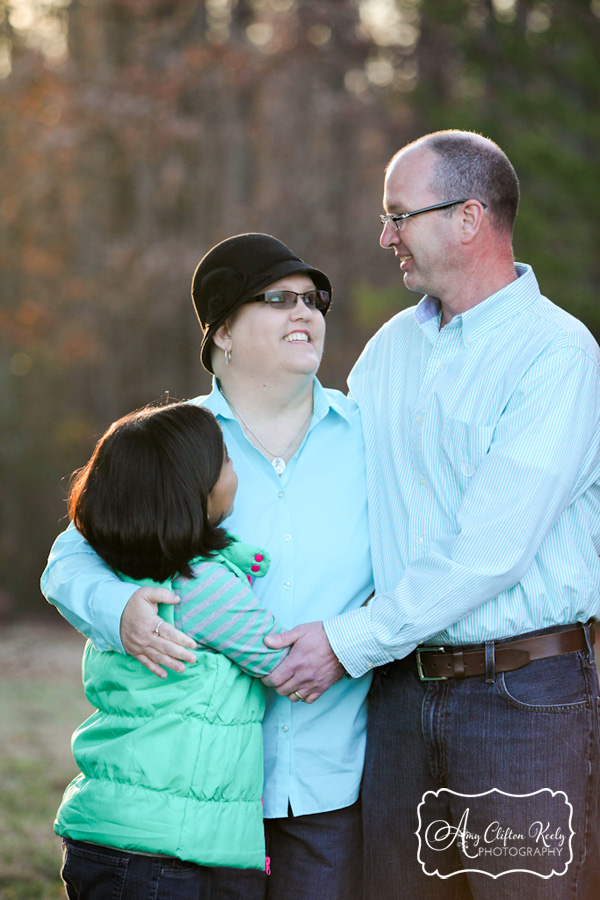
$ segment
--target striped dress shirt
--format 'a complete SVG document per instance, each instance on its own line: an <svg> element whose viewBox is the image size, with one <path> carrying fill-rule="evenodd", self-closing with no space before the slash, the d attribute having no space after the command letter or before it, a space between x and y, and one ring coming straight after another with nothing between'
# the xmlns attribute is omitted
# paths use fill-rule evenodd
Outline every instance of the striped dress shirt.
<svg viewBox="0 0 600 900"><path fill-rule="evenodd" d="M600 354L595 340L580 322L542 296L531 267L516 264L516 280L440 329L440 302L427 296L386 323L367 345L351 373L348 384L360 410L366 445L370 528L376 596L367 606L327 620L324 626L334 651L352 676L410 653L419 644L461 644L490 640L598 616L600 606Z"/></svg>

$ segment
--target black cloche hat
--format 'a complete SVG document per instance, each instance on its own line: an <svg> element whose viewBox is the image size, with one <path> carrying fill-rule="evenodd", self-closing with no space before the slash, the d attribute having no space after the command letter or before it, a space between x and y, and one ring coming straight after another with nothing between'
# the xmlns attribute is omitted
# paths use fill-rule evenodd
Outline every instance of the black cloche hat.
<svg viewBox="0 0 600 900"><path fill-rule="evenodd" d="M212 248L199 263L194 274L191 293L198 318L203 331L201 358L204 367L212 373L210 354L213 335L232 313L253 296L271 284L288 275L304 272L311 277L317 289L331 291L330 281L324 273L310 266L297 256L284 244L270 235L258 233L247 233L228 238Z"/></svg>

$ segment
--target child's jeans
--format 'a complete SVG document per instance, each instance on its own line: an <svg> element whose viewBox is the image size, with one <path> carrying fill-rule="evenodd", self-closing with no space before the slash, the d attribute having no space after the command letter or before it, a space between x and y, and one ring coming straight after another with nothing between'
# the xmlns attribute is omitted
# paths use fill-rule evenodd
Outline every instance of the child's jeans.
<svg viewBox="0 0 600 900"><path fill-rule="evenodd" d="M62 874L69 900L166 900L209 900L211 893L211 879L217 870L183 861L173 857L131 853L90 843L65 839ZM264 872L251 869L227 870L234 873L239 883L239 899L248 900L263 897Z"/></svg>

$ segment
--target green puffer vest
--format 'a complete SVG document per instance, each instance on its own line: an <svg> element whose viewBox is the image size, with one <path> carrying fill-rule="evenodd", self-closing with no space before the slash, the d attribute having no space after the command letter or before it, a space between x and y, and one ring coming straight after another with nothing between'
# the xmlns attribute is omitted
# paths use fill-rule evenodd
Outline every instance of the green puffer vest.
<svg viewBox="0 0 600 900"><path fill-rule="evenodd" d="M261 722L264 714L264 689L259 679L250 677L224 655L205 649L196 650L197 664L188 666L182 675L169 670L166 680L159 679L134 659L115 652L98 652L89 641L84 651L83 674L86 697L97 711L73 733L72 752L81 772L67 787L53 827L59 835L126 850L170 855L202 865L263 869L265 861L262 802L263 767ZM243 579L245 573L226 555L229 548L212 557ZM173 606L161 606L160 615L173 624ZM231 556L239 562L240 544L232 548Z"/></svg>

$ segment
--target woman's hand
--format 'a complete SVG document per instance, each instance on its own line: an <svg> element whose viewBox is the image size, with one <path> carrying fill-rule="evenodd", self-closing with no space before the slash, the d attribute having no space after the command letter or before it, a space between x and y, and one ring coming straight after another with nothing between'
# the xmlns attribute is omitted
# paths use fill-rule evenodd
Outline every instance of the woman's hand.
<svg viewBox="0 0 600 900"><path fill-rule="evenodd" d="M167 623L157 615L158 604L176 604L180 599L165 588L153 587L140 587L130 598L122 614L120 628L121 639L126 652L137 659L152 672L162 678L167 678L167 673L162 666L181 673L185 670L184 662L192 663L196 662L196 656L187 649L196 647L196 642L190 637Z"/></svg>
<svg viewBox="0 0 600 900"><path fill-rule="evenodd" d="M275 688L278 694L287 695L292 702L302 701L308 703L312 703L347 673L333 652L321 622L313 622L300 625L286 632L267 635L264 640L267 645L273 649L280 649L287 646L291 647L290 653L270 674L262 679L264 684Z"/></svg>

